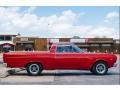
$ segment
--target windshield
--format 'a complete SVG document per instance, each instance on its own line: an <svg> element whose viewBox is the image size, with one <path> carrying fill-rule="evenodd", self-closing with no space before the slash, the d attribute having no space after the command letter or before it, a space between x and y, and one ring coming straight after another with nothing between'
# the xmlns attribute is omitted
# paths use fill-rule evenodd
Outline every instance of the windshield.
<svg viewBox="0 0 120 90"><path fill-rule="evenodd" d="M73 49L77 50L75 51L78 52L85 52L83 50L76 46L77 45L72 44Z"/></svg>

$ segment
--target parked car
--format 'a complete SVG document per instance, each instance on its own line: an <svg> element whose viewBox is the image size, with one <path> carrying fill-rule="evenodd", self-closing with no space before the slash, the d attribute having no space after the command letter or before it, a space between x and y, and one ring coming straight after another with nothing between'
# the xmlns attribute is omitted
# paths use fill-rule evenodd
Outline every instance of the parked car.
<svg viewBox="0 0 120 90"><path fill-rule="evenodd" d="M106 74L109 68L110 68L116 65L116 62L117 58L114 54L100 53L90 53L82 51L82 50L75 45L71 43L55 43L57 44L52 44L52 45L49 51L38 51L20 52L14 52L4 53L3 56L4 63L8 64L7 65L7 67L16 68L26 69L28 74L31 75L39 75L42 71L43 70L56 70L54 69L63 70L90 70L93 74L102 75Z"/></svg>

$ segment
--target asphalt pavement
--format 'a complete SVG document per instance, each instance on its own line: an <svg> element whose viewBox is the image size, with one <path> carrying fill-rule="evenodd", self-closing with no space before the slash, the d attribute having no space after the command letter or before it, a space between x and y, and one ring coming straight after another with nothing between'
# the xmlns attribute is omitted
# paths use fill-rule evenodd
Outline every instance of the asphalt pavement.
<svg viewBox="0 0 120 90"><path fill-rule="evenodd" d="M93 74L89 71L79 70L48 70L46 71L44 70L41 75L37 76L28 76L26 71L22 71L17 73L13 75L11 75L5 78L0 78L0 84L3 85L26 85L24 84L29 85L119 85L120 83L120 67L119 69L120 64L119 62L120 58L118 57L117 63L118 63L117 67L112 67L114 68L109 69L108 73L105 75L99 76L101 75L91 75Z"/></svg>

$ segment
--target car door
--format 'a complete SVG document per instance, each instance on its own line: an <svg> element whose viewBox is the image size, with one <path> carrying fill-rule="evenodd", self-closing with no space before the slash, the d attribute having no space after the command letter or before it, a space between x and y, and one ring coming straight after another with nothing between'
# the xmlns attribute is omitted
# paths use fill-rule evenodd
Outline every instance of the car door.
<svg viewBox="0 0 120 90"><path fill-rule="evenodd" d="M60 45L62 46L58 46L55 54L55 58L57 65L57 69L81 69L81 65L82 66L81 64L83 59L83 57L80 57L80 51L79 53L74 51L73 50L72 46L67 45L67 46Z"/></svg>

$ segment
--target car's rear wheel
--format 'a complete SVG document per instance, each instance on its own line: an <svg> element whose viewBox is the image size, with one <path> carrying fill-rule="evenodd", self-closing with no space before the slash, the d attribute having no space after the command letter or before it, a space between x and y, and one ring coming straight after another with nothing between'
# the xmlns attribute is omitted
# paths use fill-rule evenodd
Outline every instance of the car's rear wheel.
<svg viewBox="0 0 120 90"><path fill-rule="evenodd" d="M43 69L41 64L35 63L32 63L28 64L26 68L28 75L35 76L41 74L41 73Z"/></svg>
<svg viewBox="0 0 120 90"><path fill-rule="evenodd" d="M97 62L93 65L93 66L91 70L91 71L93 74L102 75L106 74L108 70L108 67L106 63L101 61Z"/></svg>

